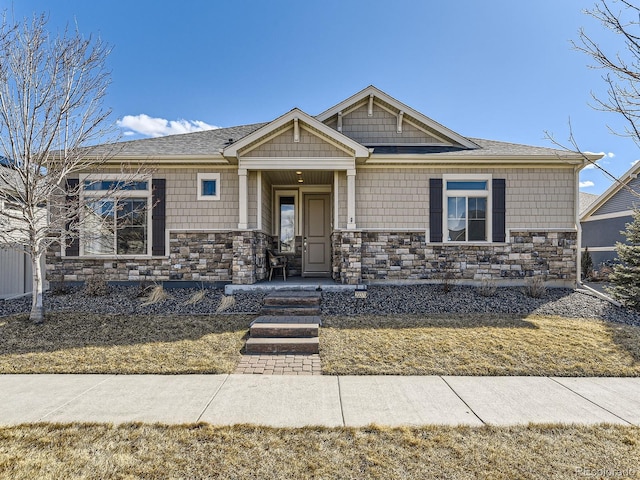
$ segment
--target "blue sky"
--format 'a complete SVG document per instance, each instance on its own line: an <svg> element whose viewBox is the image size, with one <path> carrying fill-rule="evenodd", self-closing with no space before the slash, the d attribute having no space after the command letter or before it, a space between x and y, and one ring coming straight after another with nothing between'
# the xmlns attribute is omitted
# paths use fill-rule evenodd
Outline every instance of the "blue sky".
<svg viewBox="0 0 640 480"><path fill-rule="evenodd" d="M622 44L582 11L593 6L593 1L563 0L538 0L531 2L508 0L460 0L456 1L398 0L329 0L317 1L261 0L184 0L180 2L157 0L0 0L0 9L7 10L19 18L43 11L50 14L49 28L54 31L76 22L81 33L97 35L114 47L109 59L113 83L107 100L128 139L213 126L224 127L272 120L296 106L314 116L371 84L464 136L543 146L553 146L545 137L545 130L567 144L569 118L581 150L607 153L601 164L616 176L627 171L640 154L632 140L611 134L608 126L621 130L623 123L614 115L591 109L591 93L604 94L603 72L588 68L591 59L571 48L581 26L611 52L622 49ZM587 169L581 174L582 191L599 194L612 183L596 169Z"/></svg>

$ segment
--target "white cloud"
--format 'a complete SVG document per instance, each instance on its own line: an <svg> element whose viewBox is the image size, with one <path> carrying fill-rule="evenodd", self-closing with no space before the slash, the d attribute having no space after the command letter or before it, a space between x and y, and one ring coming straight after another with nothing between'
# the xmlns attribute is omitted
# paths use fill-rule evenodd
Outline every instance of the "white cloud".
<svg viewBox="0 0 640 480"><path fill-rule="evenodd" d="M580 182L579 185L580 188L587 188L592 187L595 185L594 182L590 181L582 181L584 182Z"/></svg>
<svg viewBox="0 0 640 480"><path fill-rule="evenodd" d="M637 164L639 161L640 163L640 160L635 160L631 162L631 166L633 166Z"/></svg>
<svg viewBox="0 0 640 480"><path fill-rule="evenodd" d="M125 115L122 119L117 121L117 126L126 130L123 135L128 136L137 134L149 137L155 137L199 131L215 129L220 127L211 125L199 120L191 121L182 119L178 120L169 120L151 117L145 114L138 115Z"/></svg>
<svg viewBox="0 0 640 480"><path fill-rule="evenodd" d="M602 157L601 159L595 162L596 164L601 165L606 165L610 163L604 159L610 159L615 157L615 153L611 152L606 153L604 152L600 152L596 153L592 152L584 152L585 154L596 155L601 155ZM596 168L596 165L593 163L589 163L582 169L584 170Z"/></svg>

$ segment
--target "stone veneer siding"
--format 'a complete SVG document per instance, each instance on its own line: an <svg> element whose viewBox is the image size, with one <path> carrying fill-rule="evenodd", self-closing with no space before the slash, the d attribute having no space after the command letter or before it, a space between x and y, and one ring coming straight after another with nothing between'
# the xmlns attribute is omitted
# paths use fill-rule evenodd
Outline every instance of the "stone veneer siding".
<svg viewBox="0 0 640 480"><path fill-rule="evenodd" d="M529 277L538 276L557 284L569 285L576 281L576 246L577 233L573 231L511 231L508 243L500 244L427 244L424 232L336 231L332 236L333 259L333 279L341 283L354 284L379 280L407 280L440 281L444 278L460 281L479 281L483 279L517 282Z"/></svg>
<svg viewBox="0 0 640 480"><path fill-rule="evenodd" d="M267 277L266 247L272 243L271 237L261 232L251 231L213 232L209 231L171 231L169 238L169 257L102 258L94 257L61 257L59 245L53 245L47 253L47 279L56 282L82 282L95 275L102 275L106 281L191 281L214 282L254 283Z"/></svg>

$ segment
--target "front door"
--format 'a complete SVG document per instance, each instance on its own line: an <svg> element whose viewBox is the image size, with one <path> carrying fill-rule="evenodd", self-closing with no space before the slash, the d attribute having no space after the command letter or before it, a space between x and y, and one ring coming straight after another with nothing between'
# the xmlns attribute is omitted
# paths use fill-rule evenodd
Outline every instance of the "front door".
<svg viewBox="0 0 640 480"><path fill-rule="evenodd" d="M331 266L330 241L330 233L331 228L330 223L331 195L327 193L315 193L311 194L304 194L303 239L303 276L330 276Z"/></svg>

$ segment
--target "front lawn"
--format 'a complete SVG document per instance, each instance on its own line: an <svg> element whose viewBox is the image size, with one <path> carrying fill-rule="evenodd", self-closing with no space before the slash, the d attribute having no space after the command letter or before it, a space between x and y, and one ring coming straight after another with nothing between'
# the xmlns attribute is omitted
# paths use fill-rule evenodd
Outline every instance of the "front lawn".
<svg viewBox="0 0 640 480"><path fill-rule="evenodd" d="M561 376L640 376L640 327L588 319L573 319L551 316L474 315L439 316L403 315L377 316L324 316L320 336L320 352L324 374L341 375L538 375ZM31 325L26 315L0 318L0 373L97 373L130 374L233 373L240 358L249 325L254 315L116 315L52 312L42 326Z"/></svg>
<svg viewBox="0 0 640 480"><path fill-rule="evenodd" d="M205 424L174 426L131 424L117 426L101 424L33 424L0 428L0 478L25 479L198 478L321 479L371 479L476 478L481 479L548 478L636 478L640 473L640 428L607 425L591 426L446 427L394 428L315 428L281 429L251 426L216 427Z"/></svg>
<svg viewBox="0 0 640 480"><path fill-rule="evenodd" d="M503 375L569 376L640 376L640 327L588 319L575 319L552 316L530 316L524 318L506 315L478 315L423 316L397 315L385 316L325 317L320 339L323 373L334 375Z"/></svg>
<svg viewBox="0 0 640 480"><path fill-rule="evenodd" d="M232 373L240 358L245 336L253 316L231 315L198 316L116 315L63 312L48 313L45 324L36 326L29 322L27 314L0 318L0 373L99 373L132 374Z"/></svg>

